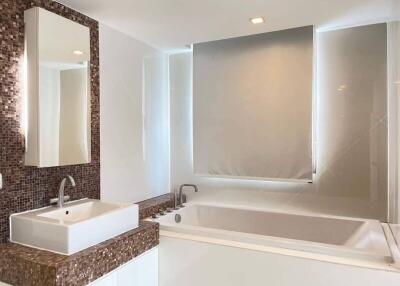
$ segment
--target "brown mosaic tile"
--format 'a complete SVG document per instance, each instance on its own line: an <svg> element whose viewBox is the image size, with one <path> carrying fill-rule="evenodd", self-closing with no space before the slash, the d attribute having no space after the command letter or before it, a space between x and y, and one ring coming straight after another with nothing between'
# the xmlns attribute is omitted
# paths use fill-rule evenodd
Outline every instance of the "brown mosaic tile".
<svg viewBox="0 0 400 286"><path fill-rule="evenodd" d="M63 176L70 174L75 178L77 185L75 189L66 189L66 194L71 195L72 199L89 198L100 198L100 130L99 125L100 121L99 114L100 105L99 98L99 46L98 23L94 20L56 2L49 0L0 0L0 171L3 175L4 187L0 192L0 243L6 242L9 235L9 215L15 213L48 205L49 199L56 196L58 186ZM91 164L49 168L24 167L24 137L21 124L22 104L22 95L21 90L23 83L21 79L24 44L24 11L34 6L38 6L77 22L90 28L91 46L91 133L91 153L92 160Z"/></svg>
<svg viewBox="0 0 400 286"><path fill-rule="evenodd" d="M174 194L172 193L167 193L167 194L156 197L136 203L139 205L139 218L142 219L152 216L152 215L168 208L174 208Z"/></svg>
<svg viewBox="0 0 400 286"><path fill-rule="evenodd" d="M34 285L49 286L86 285L91 282L106 274L155 246L159 244L159 224L152 222L142 221L138 228L106 241L70 256L63 255L24 246L12 243L0 244L0 280L15 286L27 286Z"/></svg>

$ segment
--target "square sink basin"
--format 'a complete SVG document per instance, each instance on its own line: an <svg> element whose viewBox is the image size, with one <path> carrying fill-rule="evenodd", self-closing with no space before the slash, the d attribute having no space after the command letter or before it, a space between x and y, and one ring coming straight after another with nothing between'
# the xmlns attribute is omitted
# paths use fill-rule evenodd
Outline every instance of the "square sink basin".
<svg viewBox="0 0 400 286"><path fill-rule="evenodd" d="M54 252L62 254L69 255L80 251L106 240L138 227L139 219L138 206L134 204L109 203L91 199L85 199L65 204L63 208L49 207L17 214L10 215L10 238L11 242L17 243Z"/></svg>

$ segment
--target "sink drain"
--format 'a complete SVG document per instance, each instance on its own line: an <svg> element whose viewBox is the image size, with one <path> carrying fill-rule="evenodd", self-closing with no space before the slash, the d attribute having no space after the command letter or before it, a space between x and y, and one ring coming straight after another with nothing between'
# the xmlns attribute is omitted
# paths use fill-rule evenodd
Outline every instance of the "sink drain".
<svg viewBox="0 0 400 286"><path fill-rule="evenodd" d="M179 214L175 214L175 221L176 223L180 223L182 218L181 219L181 215Z"/></svg>

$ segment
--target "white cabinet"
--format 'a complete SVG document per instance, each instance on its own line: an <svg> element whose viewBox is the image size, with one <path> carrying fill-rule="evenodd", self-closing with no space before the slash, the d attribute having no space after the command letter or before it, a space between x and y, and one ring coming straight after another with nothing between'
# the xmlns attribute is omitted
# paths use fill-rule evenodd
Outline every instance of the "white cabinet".
<svg viewBox="0 0 400 286"><path fill-rule="evenodd" d="M117 286L118 284L118 269L114 271L105 276L100 278L94 282L89 285L90 286Z"/></svg>
<svg viewBox="0 0 400 286"><path fill-rule="evenodd" d="M90 286L138 286L136 285L145 286L158 286L158 247L155 247L118 268L107 275L97 280L90 284Z"/></svg>
<svg viewBox="0 0 400 286"><path fill-rule="evenodd" d="M90 73L90 28L39 7L34 7L25 11L24 15L25 27L26 90L26 123L25 127L26 145L26 151L25 164L29 166L46 167L83 164L90 163L91 146Z"/></svg>

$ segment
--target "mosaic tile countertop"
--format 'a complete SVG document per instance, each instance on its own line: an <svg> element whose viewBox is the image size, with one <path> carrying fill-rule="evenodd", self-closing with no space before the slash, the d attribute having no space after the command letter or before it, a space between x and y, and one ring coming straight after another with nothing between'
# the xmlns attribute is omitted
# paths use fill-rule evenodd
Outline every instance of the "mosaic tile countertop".
<svg viewBox="0 0 400 286"><path fill-rule="evenodd" d="M24 246L12 243L0 244L0 281L11 284L15 286L22 286L39 285L43 286L74 285L86 285L92 282L148 250L158 245L159 241L159 226L157 223L141 221L139 227L114 238L108 240L70 256L63 255Z"/></svg>
<svg viewBox="0 0 400 286"><path fill-rule="evenodd" d="M164 195L163 195L153 198L140 202L136 203L139 205L139 215L140 219L143 219L151 216L152 215L168 208L174 208L174 194L172 193L168 193Z"/></svg>

